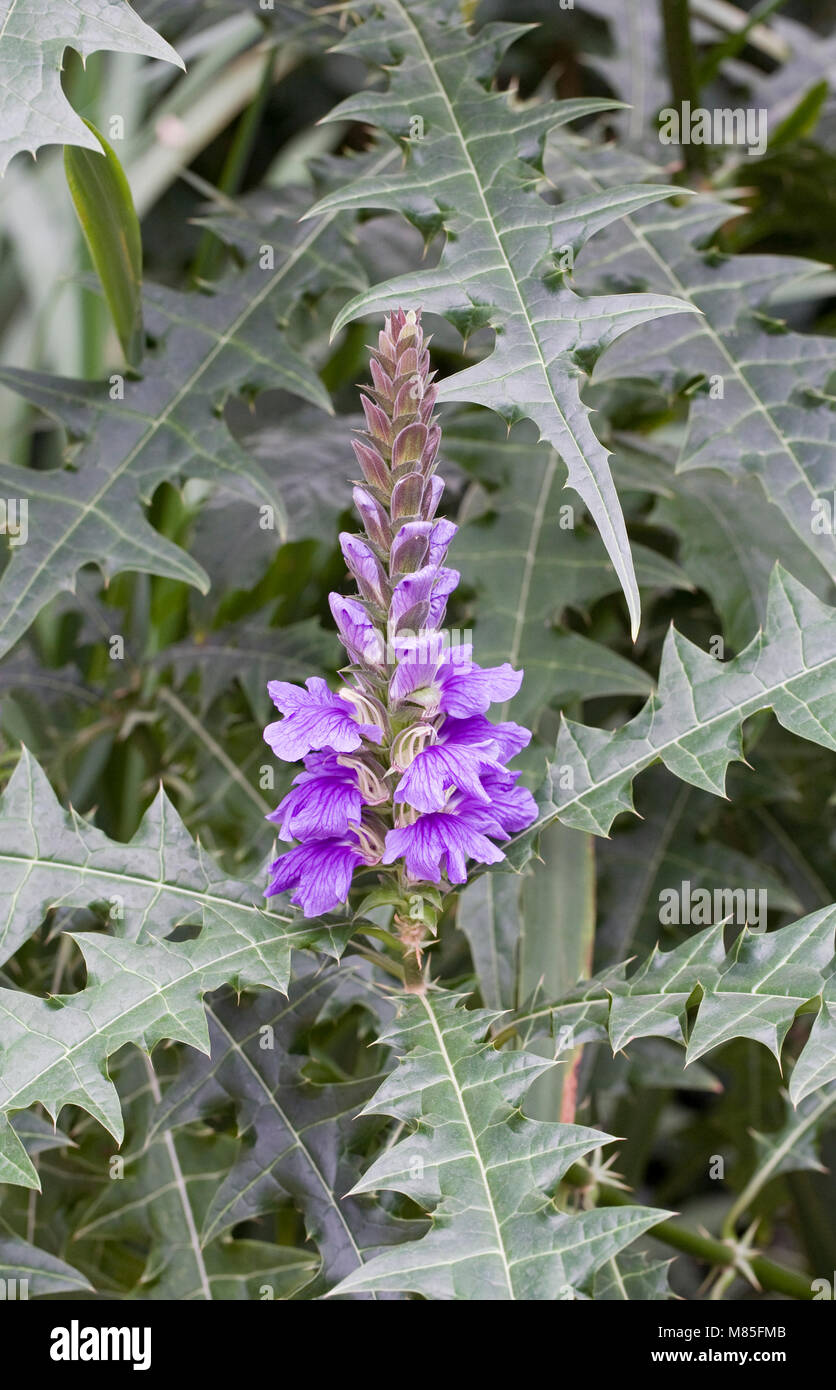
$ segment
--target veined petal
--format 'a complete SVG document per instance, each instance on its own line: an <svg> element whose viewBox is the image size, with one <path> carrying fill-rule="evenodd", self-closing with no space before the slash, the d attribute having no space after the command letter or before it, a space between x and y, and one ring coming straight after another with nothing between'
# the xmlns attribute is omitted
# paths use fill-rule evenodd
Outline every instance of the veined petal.
<svg viewBox="0 0 836 1390"><path fill-rule="evenodd" d="M522 671L515 671L509 663L489 668L482 668L473 662L468 666L463 663L445 662L436 679L440 690L439 709L459 719L475 714L485 713L492 703L502 703L512 698L519 690L523 675Z"/></svg>
<svg viewBox="0 0 836 1390"><path fill-rule="evenodd" d="M316 917L332 910L347 899L353 872L363 857L356 843L341 839L324 839L297 846L275 860L270 866L271 878L265 896L270 896L294 888L290 901L300 907L306 917Z"/></svg>
<svg viewBox="0 0 836 1390"><path fill-rule="evenodd" d="M360 747L364 738L377 743L382 742L383 732L379 726L360 724L354 719L354 708L350 703L332 692L322 678L314 677L306 681L307 692L285 682L270 682L268 688L278 708L285 713L285 718L270 724L264 729L264 738L277 756L287 761L297 761L313 750L329 749L335 752L352 752Z"/></svg>
<svg viewBox="0 0 836 1390"><path fill-rule="evenodd" d="M356 772L329 759L322 771L302 772L294 780L294 786L275 810L266 818L280 825L280 838L284 840L312 840L344 836L353 824L359 823L364 803L359 787Z"/></svg>
<svg viewBox="0 0 836 1390"><path fill-rule="evenodd" d="M443 812L435 812L419 817L412 825L391 830L387 833L383 864L390 864L403 856L408 874L415 882L423 879L439 884L442 866L451 882L461 883L466 880L466 861L468 857L487 864L499 863L505 856L490 840L462 816Z"/></svg>
<svg viewBox="0 0 836 1390"><path fill-rule="evenodd" d="M401 778L393 798L395 804L405 802L421 812L439 811L445 806L449 793L453 790L465 791L478 800L487 803L490 798L483 789L480 779L481 769L500 766L489 748L436 744L424 749L417 754Z"/></svg>

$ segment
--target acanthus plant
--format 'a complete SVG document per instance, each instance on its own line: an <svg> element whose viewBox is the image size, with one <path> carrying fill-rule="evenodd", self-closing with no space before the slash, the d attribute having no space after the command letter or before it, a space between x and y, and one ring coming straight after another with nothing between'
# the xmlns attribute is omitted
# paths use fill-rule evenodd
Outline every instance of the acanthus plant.
<svg viewBox="0 0 836 1390"><path fill-rule="evenodd" d="M313 918L346 901L354 877L376 868L379 885L364 900L365 906L391 904L398 933L405 949L413 983L425 935L434 931L446 891L467 881L467 861L493 866L505 857L496 844L527 828L537 817L536 801L506 764L530 742L531 732L512 722L490 723L485 712L517 694L523 675L508 664L485 669L473 661L470 645L451 645L442 627L448 600L460 576L444 562L458 527L437 515L444 485L436 470L441 431L433 411L437 395L418 308L388 316L371 359L372 387L361 397L367 429L352 445L365 481L352 495L366 535L340 534L341 550L360 593L359 599L330 594L330 606L349 660L345 684L334 694L321 677L310 677L305 688L272 680L268 693L284 717L266 727L264 737L278 757L306 764L271 819L280 826L280 839L301 841L273 862L268 896L293 888L291 899Z"/></svg>
<svg viewBox="0 0 836 1390"><path fill-rule="evenodd" d="M179 6L64 0L45 39L41 0L17 0L1 28L3 284L0 530L9 540L0 594L0 1280L28 1279L29 1299L573 1301L832 1298L836 1247L820 1211L835 1201L836 1019L833 755L836 750L836 440L830 227L834 150L826 119L834 42L770 5L744 26L734 7L659 0L515 0L357 0L340 7L297 0L233 15L206 0ZM660 104L768 109L767 153L659 145ZM137 127L121 137L111 95L124 81ZM107 305L90 302L78 235L84 235ZM68 181L47 150L34 164L24 152L62 140ZM694 896L711 911L660 914Z"/></svg>

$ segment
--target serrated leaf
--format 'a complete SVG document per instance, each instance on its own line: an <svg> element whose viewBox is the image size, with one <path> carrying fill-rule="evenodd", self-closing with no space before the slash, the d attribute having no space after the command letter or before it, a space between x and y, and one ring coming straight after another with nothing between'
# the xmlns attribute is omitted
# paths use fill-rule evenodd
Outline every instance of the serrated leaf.
<svg viewBox="0 0 836 1390"><path fill-rule="evenodd" d="M432 1229L421 1239L393 1248L341 1282L335 1293L365 1290L415 1292L434 1299L527 1300L546 1301L573 1297L600 1266L665 1215L644 1207L601 1208L571 1215L558 1209L549 1198L571 1165L609 1138L587 1127L543 1123L526 1119L517 1107L534 1079L553 1064L524 1051L500 1052L482 1039L497 1015L481 1010L467 1011L459 998L433 989L406 1002L397 1023L383 1036L405 1054L366 1110L388 1114L417 1128L378 1157L354 1191L392 1189L406 1194L432 1213Z"/></svg>
<svg viewBox="0 0 836 1390"><path fill-rule="evenodd" d="M115 842L72 810L64 811L36 760L25 749L0 800L0 861L4 884L0 894L0 960L7 960L40 925L51 908L105 903L110 926L126 941L160 940L184 923L246 927L262 919L276 921L261 905L260 885L224 876L210 856L193 840L168 797L161 790L129 844Z"/></svg>
<svg viewBox="0 0 836 1390"><path fill-rule="evenodd" d="M76 994L44 999L10 989L0 990L0 1110L6 1115L40 1101L56 1121L64 1104L79 1104L121 1139L122 1121L118 1095L107 1073L107 1059L128 1041L149 1050L161 1039L175 1039L208 1051L209 1041L202 999L205 992L230 982L238 987L263 984L285 992L289 979L291 950L312 946L338 957L352 927L346 922L305 921L294 914L268 912L254 901L257 887L225 878L190 839L164 796L131 845L116 844L77 817L63 817L40 770L24 755L15 782L6 792L9 834L19 838L3 855L15 870L7 921L12 924L18 902L24 915L23 939L53 902L80 904L101 901L103 893L128 907L121 938L89 933L72 936L87 966L87 985ZM0 1162L3 1180L37 1186L37 1176L7 1118L0 1128ZM178 942L167 936L175 926L188 922L202 924L198 936ZM37 835L54 837L45 855ZM35 808L46 817L35 825Z"/></svg>
<svg viewBox="0 0 836 1390"><path fill-rule="evenodd" d="M133 1058L120 1072L120 1088L126 1096L127 1135L118 1180L114 1180L111 1165L92 1153L86 1165L96 1184L89 1199L79 1203L72 1217L72 1245L102 1293L116 1281L120 1295L136 1299L193 1301L291 1298L314 1277L319 1262L315 1253L257 1238L224 1237L202 1244L199 1235L206 1209L240 1147L236 1138L206 1129L153 1130L151 1126L160 1100L160 1086L148 1058Z"/></svg>
<svg viewBox="0 0 836 1390"><path fill-rule="evenodd" d="M836 906L829 906L776 931L761 934L744 928L727 954L724 945L722 924L709 927L667 953L656 948L628 978L622 965L580 985L554 1006L535 1007L520 1016L519 1027L524 1038L544 1029L552 1037L562 1028L583 1034L575 1042L607 1037L616 1052L638 1038L663 1037L682 1043L687 1039L686 1064L738 1037L760 1042L780 1061L784 1042L796 1015L812 1012L817 1014L810 1035L793 1068L789 1094L796 1105L817 1090L836 1081L836 1054L826 1036L834 1003L834 937ZM690 1028L686 1020L689 1007L696 1011Z"/></svg>
<svg viewBox="0 0 836 1390"><path fill-rule="evenodd" d="M0 583L0 656L10 648L47 601L62 590L73 589L79 568L95 562L107 577L127 568L179 579L206 591L210 582L201 565L150 526L142 508L162 481L200 477L251 502L253 532L268 515L278 540L285 534L285 517L280 488L232 436L223 417L223 405L232 390L281 387L329 411L330 398L315 373L278 327L300 296L322 286L326 264L331 280L357 275L345 267L345 247L331 214L301 228L285 211L264 227L264 244L273 251L272 269L258 263L224 281L215 294L183 294L167 288L145 286L145 319L161 345L143 360L143 378L91 383L10 368L0 369L0 380L63 423L71 436L84 440L72 458L73 468L45 471L0 465L0 486L7 496L28 499L29 522L27 543L13 547Z"/></svg>
<svg viewBox="0 0 836 1390"><path fill-rule="evenodd" d="M480 403L502 414L508 423L528 417L567 464L569 486L581 496L601 534L627 599L634 636L639 624L639 599L624 521L610 473L607 452L594 434L579 390L593 360L630 327L683 311L683 301L656 295L580 297L568 283L567 266L592 235L612 221L673 191L629 186L553 207L532 189L541 176L542 141L549 130L614 103L594 99L522 106L485 87L503 50L524 30L522 26L490 24L473 34L463 24L458 0L384 0L356 7L365 20L339 47L385 69L389 85L384 91L362 92L341 103L328 119L367 121L406 146L407 158L401 174L359 179L322 200L317 208L397 208L428 237L442 228L447 237L436 268L404 274L349 301L336 320L335 330L359 315L412 302L448 318L465 336L489 324L496 332L494 351L478 363L442 383L441 399ZM422 122L416 138L414 119Z"/></svg>
<svg viewBox="0 0 836 1390"><path fill-rule="evenodd" d="M714 233L736 210L715 198L699 195L684 206L660 205L648 214L639 209L602 234L577 266L578 283L589 292L630 286L663 290L688 300L702 313L631 334L628 352L617 345L595 371L596 382L636 376L672 393L700 376L703 385L692 393L688 424L678 464L679 469L721 469L734 478L755 478L768 499L781 509L798 539L836 580L836 537L832 528L813 527L816 503L830 500L836 481L833 461L836 425L829 384L834 366L831 338L792 331L772 304L773 296L794 285L799 298L816 296L815 277L823 268L813 261L769 255L723 256L710 248ZM659 178L661 171L628 155L565 141L551 148L547 164L551 176L568 198L596 194L619 185L629 169L634 177Z"/></svg>
<svg viewBox="0 0 836 1390"><path fill-rule="evenodd" d="M301 1070L308 1059L297 1050L297 1038L338 1000L341 1009L358 1002L388 1016L392 1010L356 970L318 971L303 964L297 968L286 1002L266 994L241 1006L227 998L209 1008L211 1058L191 1058L172 1087L165 1094L155 1122L157 1128L176 1127L232 1102L243 1141L243 1149L209 1201L202 1223L201 1240L206 1244L241 1222L253 1220L290 1197L301 1208L309 1236L320 1252L323 1267L310 1296L334 1286L344 1275L365 1265L382 1248L417 1235L420 1223L397 1220L366 1198L346 1195L357 1176L357 1165L348 1148L362 1139L363 1123L356 1118L380 1081L379 1075L337 1083L313 1083Z"/></svg>
<svg viewBox="0 0 836 1390"><path fill-rule="evenodd" d="M742 721L760 710L771 709L782 727L823 747L836 750L836 614L776 564L771 580L766 625L737 657L722 664L671 628L665 641L657 691L631 721L613 732L563 720L552 764L541 792L541 816L536 824L516 840L515 860L524 860L537 829L556 818L579 829L606 836L617 814L632 810L632 783L637 774L657 761L690 785L723 796L728 765L742 756Z"/></svg>
<svg viewBox="0 0 836 1390"><path fill-rule="evenodd" d="M97 140L70 105L63 93L60 79L65 48L72 48L84 58L99 50L146 55L184 67L176 52L123 2L114 4L112 0L50 0L46 7L41 0L4 0L0 14L0 124L4 133L0 142L0 177L4 173L10 159L22 150L34 153L46 144L70 144L97 151Z"/></svg>
<svg viewBox="0 0 836 1390"><path fill-rule="evenodd" d="M674 1297L669 1282L670 1260L653 1261L646 1254L628 1251L606 1262L595 1274L591 1294L592 1301L663 1301Z"/></svg>

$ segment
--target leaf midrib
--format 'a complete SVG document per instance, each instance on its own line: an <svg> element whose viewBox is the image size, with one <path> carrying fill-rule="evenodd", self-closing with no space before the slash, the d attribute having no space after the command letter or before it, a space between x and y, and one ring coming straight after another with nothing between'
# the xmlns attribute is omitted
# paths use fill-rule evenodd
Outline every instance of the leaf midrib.
<svg viewBox="0 0 836 1390"><path fill-rule="evenodd" d="M473 1156L477 1164L486 1199L486 1208L490 1216L496 1234L496 1251L500 1257L510 1300L516 1300L511 1275L510 1266L502 1238L500 1222L495 1208L486 1168L481 1155L476 1137L444 1038L433 1010L425 995L420 995L421 1001L429 1019L446 1070L469 1137Z"/></svg>
<svg viewBox="0 0 836 1390"><path fill-rule="evenodd" d="M608 504L602 494L594 471L555 396L548 369L535 328L528 311L472 158L467 140L459 123L452 103L418 27L400 0L390 0L394 7L398 10L405 25L413 34L435 83L437 91L447 111L452 129L458 140L474 187L484 212L484 217L500 254L506 274L517 300L523 320L528 330L553 407L574 447L578 458L585 470L599 499L601 515L595 519L600 530L604 521L609 535L609 542L604 542L618 574L619 568L614 557L618 557L624 576L619 573L632 614L636 606L635 595L630 593L628 587L631 569L629 551L626 561L611 522Z"/></svg>
<svg viewBox="0 0 836 1390"><path fill-rule="evenodd" d="M749 382L748 378L710 322L707 316L703 314L699 321L699 328L709 337L728 365L735 380L739 381L758 413L762 416L783 450L793 462L800 481L812 499L817 496L796 452L769 410ZM671 286L691 304L693 297L689 289L680 279L674 270L656 249L642 228L626 213L621 220L628 228L636 240L659 267ZM574 158L571 146L567 144L563 152L580 177L600 191L607 191L607 186L598 180L581 164Z"/></svg>

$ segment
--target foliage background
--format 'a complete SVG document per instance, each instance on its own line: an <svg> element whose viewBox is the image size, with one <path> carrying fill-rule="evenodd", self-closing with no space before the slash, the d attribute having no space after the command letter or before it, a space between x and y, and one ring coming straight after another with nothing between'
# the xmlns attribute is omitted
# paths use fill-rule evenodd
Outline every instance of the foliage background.
<svg viewBox="0 0 836 1390"><path fill-rule="evenodd" d="M0 770L7 781L25 744L47 774L6 802L7 873L24 818L58 861L70 836L48 789L114 842L163 843L178 872L236 883L227 902L258 890L272 838L263 818L288 787L291 770L273 766L261 739L268 678L331 674L339 658L326 595L346 583L335 535L350 522L349 455L372 313L329 336L336 315L368 286L435 265L451 210L403 194L411 221L356 190L401 168L398 144L375 132L360 97L333 122L319 123L337 103L366 90L368 53L331 51L354 21L334 9L142 0L136 12L177 48L187 71L128 52L65 53L62 86L75 111L102 130L119 114L125 137L113 142L143 223L145 353L126 403L109 399L106 382L126 367L81 236L57 149L14 158L0 189L0 426L5 440L0 492L20 496L19 467L34 471L26 496L51 498L46 531L6 559L0 632ZM576 260L577 294L656 293L693 301L703 313L647 322L599 358L573 362L624 507L644 610L635 645L617 575L558 458L527 420L507 424L467 394L444 410L447 513L462 523L452 558L465 576L449 624L473 629L478 658L523 664L527 679L511 715L536 729L525 777L537 787L565 716L612 730L634 717L656 685L669 625L705 652L719 635L728 662L763 626L775 559L821 603L833 604L833 541L811 533L809 498L833 491L833 253L836 33L827 3L763 5L765 27L735 51L709 0L691 6L703 104L766 107L771 139L761 160L729 147L687 171L656 137L655 115L669 93L661 20L646 0L491 4L478 17L538 22L501 58L496 84L525 98L619 97L630 109L591 113L547 142L544 196L554 202L627 183L689 184L699 196L645 207L597 232ZM84 1298L318 1297L351 1269L345 1248L376 1249L421 1233L421 1196L334 1203L322 1183L342 1195L393 1136L380 1114L352 1122L394 1062L390 1049L367 1045L393 1012L382 978L356 948L338 974L298 954L290 1005L254 973L209 997L215 1068L187 1045L192 1019L149 1059L127 1046L110 1061L125 1117L124 1178L113 1180L114 1139L82 1105L63 1108L57 1134L38 1106L14 1118L43 1188L2 1187L0 1264L31 1267L34 1292ZM766 888L771 933L834 902L833 696L821 690L823 737L809 743L754 705L745 707L744 762L696 779L656 765L635 785L637 818L619 813L610 839L598 838L623 802L550 824L522 874L478 877L444 919L433 973L487 1007L532 1014L595 972L684 943L690 929L659 924L658 895L665 886ZM809 1279L836 1268L830 1082L794 1110L776 1057L757 1043L789 1028L784 1064L801 1056L812 1019L735 1030L686 1069L672 1036L641 1037L613 1055L591 1023L588 1043L535 1081L525 1110L538 1119L572 1118L620 1137L615 1168L643 1204L677 1212L680 1229L733 1239L755 1218L757 1251ZM6 953L2 985L40 999L79 991L90 976L74 933L111 931L111 895L91 886L32 894L34 921ZM738 1298L778 1296L682 1240L649 1237L602 1267L586 1297L705 1297L712 1267L715 1292ZM476 313L431 314L434 360L445 380L484 359L493 335ZM115 471L92 525L72 531L76 500ZM570 1196L571 1209L607 1192L606 1171ZM186 826L160 823L160 785ZM531 1048L554 1055L555 1018ZM272 1054L253 1041L266 1023L277 1030ZM726 374L723 402L707 394L715 371ZM577 507L575 530L559 524L566 501ZM298 218L325 197L325 221ZM159 912L129 898L127 915Z"/></svg>

